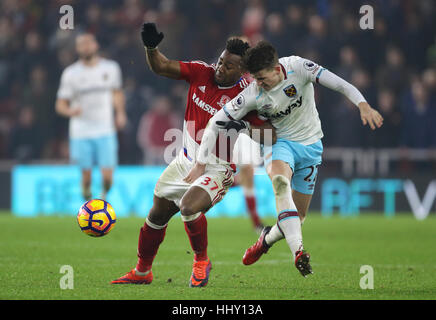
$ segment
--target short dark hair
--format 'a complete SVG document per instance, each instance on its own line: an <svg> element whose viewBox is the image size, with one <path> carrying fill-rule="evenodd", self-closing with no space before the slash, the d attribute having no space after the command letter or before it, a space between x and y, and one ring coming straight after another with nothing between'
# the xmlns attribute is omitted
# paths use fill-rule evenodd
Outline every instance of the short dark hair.
<svg viewBox="0 0 436 320"><path fill-rule="evenodd" d="M278 55L276 50L269 42L265 41L260 41L256 46L249 49L246 53L243 58L243 65L246 70L252 74L260 71L260 70L272 68L278 63Z"/></svg>
<svg viewBox="0 0 436 320"><path fill-rule="evenodd" d="M248 43L238 38L234 37L227 40L226 45L226 49L229 53L238 55L242 57L246 54L247 50L250 48Z"/></svg>

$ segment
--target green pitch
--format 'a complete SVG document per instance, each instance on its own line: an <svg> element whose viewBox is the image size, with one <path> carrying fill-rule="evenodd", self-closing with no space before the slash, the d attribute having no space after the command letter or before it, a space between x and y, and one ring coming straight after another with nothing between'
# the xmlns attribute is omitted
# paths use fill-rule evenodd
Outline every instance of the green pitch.
<svg viewBox="0 0 436 320"><path fill-rule="evenodd" d="M120 218L112 233L102 238L91 238L80 231L74 217L17 218L7 214L0 214L0 299L176 299L199 300L230 299L234 300L277 299L289 300L302 299L436 299L436 241L436 218L433 213L426 221L416 221L410 213L389 219L379 215L363 215L357 218L324 217L312 213L307 219L303 227L305 248L311 253L314 275L303 278L291 263L289 250L284 240L278 243L254 265L245 266L240 262L245 249L257 239L248 218L209 218L209 253L213 266L209 283L206 288L188 288L193 256L183 225L179 217L174 217L169 225L166 238L161 246L153 267L154 279L152 285L109 285L110 281L122 275L135 266L138 232L145 219L139 218ZM360 267L367 264L373 268L374 289L360 289L361 276ZM60 289L60 282L64 274L59 272L63 265L70 265L73 269L74 289ZM273 218L266 221L273 223Z"/></svg>

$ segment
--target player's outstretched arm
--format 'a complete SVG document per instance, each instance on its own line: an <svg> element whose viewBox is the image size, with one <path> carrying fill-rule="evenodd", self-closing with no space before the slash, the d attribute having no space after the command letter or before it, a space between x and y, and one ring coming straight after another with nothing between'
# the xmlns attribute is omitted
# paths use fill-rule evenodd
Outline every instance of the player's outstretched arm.
<svg viewBox="0 0 436 320"><path fill-rule="evenodd" d="M359 108L361 118L363 125L369 125L372 130L374 130L381 127L383 123L383 118L378 111L374 109L368 104L363 96L357 88L343 79L333 73L329 71L324 69L320 73L317 78L319 83L324 86L341 93L344 95L353 103Z"/></svg>
<svg viewBox="0 0 436 320"><path fill-rule="evenodd" d="M163 76L174 79L180 79L180 65L178 61L168 59L166 56L161 53L157 47L164 37L164 35L162 32L158 32L154 23L144 23L142 27L141 36L146 52L146 56L147 62L151 70L157 74Z"/></svg>

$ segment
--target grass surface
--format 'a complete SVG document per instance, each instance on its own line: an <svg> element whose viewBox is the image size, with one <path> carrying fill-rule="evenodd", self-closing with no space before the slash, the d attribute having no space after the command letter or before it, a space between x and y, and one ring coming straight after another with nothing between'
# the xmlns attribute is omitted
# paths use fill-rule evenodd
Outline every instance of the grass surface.
<svg viewBox="0 0 436 320"><path fill-rule="evenodd" d="M433 215L424 221L416 221L411 214L388 219L380 215L362 215L357 218L323 217L313 214L307 218L303 228L305 248L311 253L314 275L304 279L291 263L289 250L285 241L280 241L254 265L245 266L240 262L245 249L257 240L248 218L209 218L209 253L213 266L208 286L204 288L189 288L188 283L191 271L193 255L180 218L176 217L170 222L165 239L161 246L153 266L154 280L151 285L109 285L110 281L129 271L136 263L136 254L139 229L144 222L144 218L120 218L110 234L102 238L93 238L85 235L79 230L75 217L55 217L17 218L7 214L0 214L0 299L132 299L237 300L278 299L282 300L313 299L436 299L436 220ZM74 290L64 290L60 289L60 267L69 264L74 269ZM374 290L362 290L359 285L362 275L360 269L362 265L371 265L374 271ZM270 224L275 219L267 219Z"/></svg>

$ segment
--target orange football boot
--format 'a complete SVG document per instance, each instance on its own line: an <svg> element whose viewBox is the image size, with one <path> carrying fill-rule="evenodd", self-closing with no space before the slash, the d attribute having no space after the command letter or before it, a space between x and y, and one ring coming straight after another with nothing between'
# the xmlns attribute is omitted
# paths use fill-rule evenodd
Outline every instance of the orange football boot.
<svg viewBox="0 0 436 320"><path fill-rule="evenodd" d="M149 271L147 275L143 276L136 275L136 273L135 269L133 269L125 275L115 280L111 281L111 284L149 284L151 283L153 279L153 275L151 269Z"/></svg>
<svg viewBox="0 0 436 320"><path fill-rule="evenodd" d="M203 287L207 285L209 277L210 269L211 271L212 265L210 259L203 261L196 261L194 260L192 273L191 276L189 286L192 287Z"/></svg>

